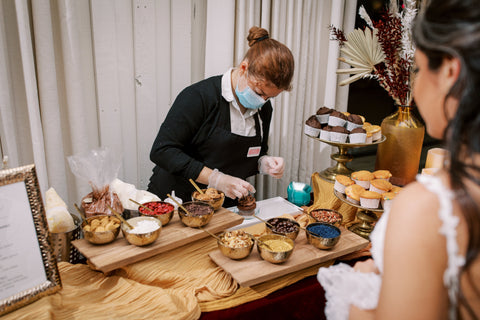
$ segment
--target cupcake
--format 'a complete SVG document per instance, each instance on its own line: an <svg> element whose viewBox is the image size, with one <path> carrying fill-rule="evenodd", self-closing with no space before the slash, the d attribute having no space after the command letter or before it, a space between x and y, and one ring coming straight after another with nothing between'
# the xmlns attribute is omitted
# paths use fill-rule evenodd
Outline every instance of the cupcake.
<svg viewBox="0 0 480 320"><path fill-rule="evenodd" d="M375 209L379 208L380 202L380 201L382 197L378 192L372 191L365 191L361 193L360 198L360 205L365 208Z"/></svg>
<svg viewBox="0 0 480 320"><path fill-rule="evenodd" d="M339 192L345 194L345 188L348 186L354 185L355 183L354 181L347 176L343 175L339 175L337 174L335 178L334 189Z"/></svg>
<svg viewBox="0 0 480 320"><path fill-rule="evenodd" d="M349 132L347 129L342 126L333 126L330 133L330 141L334 142L345 143L347 139Z"/></svg>
<svg viewBox="0 0 480 320"><path fill-rule="evenodd" d="M397 186L393 185L390 191L391 192L396 193L394 194L398 194L402 189L402 187Z"/></svg>
<svg viewBox="0 0 480 320"><path fill-rule="evenodd" d="M248 216L250 215L254 215L254 211L256 207L256 200L253 195L248 195L239 199L238 202L237 206L240 215Z"/></svg>
<svg viewBox="0 0 480 320"><path fill-rule="evenodd" d="M386 211L386 210L390 210L391 203L395 197L396 195L396 194L392 192L389 192L382 194L381 204L383 209Z"/></svg>
<svg viewBox="0 0 480 320"><path fill-rule="evenodd" d="M325 106L324 106L320 108L319 108L316 113L316 116L319 122L323 125L328 123L328 120L330 115L334 110Z"/></svg>
<svg viewBox="0 0 480 320"><path fill-rule="evenodd" d="M342 127L346 124L347 118L344 114L335 110L330 114L328 121L328 125L332 126L333 127L338 126Z"/></svg>
<svg viewBox="0 0 480 320"><path fill-rule="evenodd" d="M355 184L348 186L345 188L345 192L347 200L357 205L361 204L360 203L360 196L364 191L365 193L365 189L359 185Z"/></svg>
<svg viewBox="0 0 480 320"><path fill-rule="evenodd" d="M366 141L367 133L366 135L366 130L361 127L358 127L350 131L349 138L349 142L353 144L365 143Z"/></svg>
<svg viewBox="0 0 480 320"><path fill-rule="evenodd" d="M351 178L355 181L355 183L361 186L365 189L368 190L370 186L370 181L374 179L374 177L372 173L366 170L359 170L361 171L356 171L351 174Z"/></svg>
<svg viewBox="0 0 480 320"><path fill-rule="evenodd" d="M359 127L362 128L363 124L362 118L358 115L354 114L350 114L347 118L346 126L347 130L351 131L354 129Z"/></svg>
<svg viewBox="0 0 480 320"><path fill-rule="evenodd" d="M392 175L390 171L388 170L377 170L373 172L373 174L375 179L383 179L389 181Z"/></svg>
<svg viewBox="0 0 480 320"><path fill-rule="evenodd" d="M363 124L362 128L363 127L365 129L370 126L371 126L373 125L369 122L364 121Z"/></svg>
<svg viewBox="0 0 480 320"><path fill-rule="evenodd" d="M384 179L374 179L370 181L370 186L369 190L372 191L378 192L378 193L382 194L390 191L392 187L392 184L388 181Z"/></svg>
<svg viewBox="0 0 480 320"><path fill-rule="evenodd" d="M304 128L304 133L310 136L317 137L318 137L320 133L321 125L319 121L317 119L316 115L312 115L306 120Z"/></svg>
<svg viewBox="0 0 480 320"><path fill-rule="evenodd" d="M373 125L369 127L371 131L370 131L372 134L372 139L373 141L377 141L377 140L381 139L382 135L381 131L381 127L377 125ZM368 133L368 130L367 131Z"/></svg>
<svg viewBox="0 0 480 320"><path fill-rule="evenodd" d="M366 134L366 139L365 143L367 144L371 144L373 141L373 135L372 133L367 131Z"/></svg>
<svg viewBox="0 0 480 320"><path fill-rule="evenodd" d="M321 130L320 133L320 139L328 141L330 141L330 133L332 129L332 127L327 125L324 125Z"/></svg>

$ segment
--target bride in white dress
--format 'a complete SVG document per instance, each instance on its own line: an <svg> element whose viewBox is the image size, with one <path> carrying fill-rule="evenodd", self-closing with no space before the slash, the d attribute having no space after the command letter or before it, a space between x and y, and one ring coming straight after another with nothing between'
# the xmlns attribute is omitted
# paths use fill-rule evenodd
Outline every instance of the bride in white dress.
<svg viewBox="0 0 480 320"><path fill-rule="evenodd" d="M449 153L444 170L433 176L418 176L417 181L404 188L394 201L389 212L384 212L371 235L373 260L357 263L353 268L344 264L319 269L318 280L325 289L327 302L325 312L327 319L478 319L480 315L480 87L480 0L430 0L417 17L413 32L417 50L415 55L416 73L413 92L416 104L425 122L429 135L442 140Z"/></svg>

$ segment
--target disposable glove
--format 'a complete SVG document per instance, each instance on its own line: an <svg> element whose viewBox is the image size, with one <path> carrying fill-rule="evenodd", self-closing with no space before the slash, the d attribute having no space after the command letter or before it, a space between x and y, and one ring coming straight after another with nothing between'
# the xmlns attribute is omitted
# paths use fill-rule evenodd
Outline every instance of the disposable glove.
<svg viewBox="0 0 480 320"><path fill-rule="evenodd" d="M282 177L284 172L285 165L284 160L282 157L263 156L259 159L259 172L262 174L267 174L273 177L278 179Z"/></svg>
<svg viewBox="0 0 480 320"><path fill-rule="evenodd" d="M210 175L208 179L208 187L211 187L223 192L228 197L233 199L242 197L248 195L249 192L254 193L256 192L254 187L249 183L245 180L222 173L218 169L214 169Z"/></svg>

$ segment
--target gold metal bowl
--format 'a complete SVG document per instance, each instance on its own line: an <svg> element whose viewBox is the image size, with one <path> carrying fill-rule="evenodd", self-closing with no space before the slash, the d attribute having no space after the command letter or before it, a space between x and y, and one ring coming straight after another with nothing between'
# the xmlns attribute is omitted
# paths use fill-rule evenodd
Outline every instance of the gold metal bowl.
<svg viewBox="0 0 480 320"><path fill-rule="evenodd" d="M278 234L283 235L295 241L299 233L300 227L299 223L292 219L280 217L272 218L267 220L266 227L266 234ZM288 231L289 228L293 231Z"/></svg>
<svg viewBox="0 0 480 320"><path fill-rule="evenodd" d="M113 216L103 215L96 215L88 218L82 222L82 227L84 238L88 241L93 244L106 244L114 241L119 234L120 228L121 223L119 219Z"/></svg>
<svg viewBox="0 0 480 320"><path fill-rule="evenodd" d="M168 205L172 209L166 212L162 212L158 209L153 208L154 212L152 212L146 209L139 206L138 211L139 212L141 216L154 217L161 221L162 225L163 226L167 225L171 220L173 216L175 209L175 207L171 204L167 202L161 201L152 201L141 204L148 207L152 205L164 205L162 206Z"/></svg>
<svg viewBox="0 0 480 320"><path fill-rule="evenodd" d="M204 195L201 195L198 191L194 191L192 194L192 200L195 201L202 201L207 203L211 205L214 209L215 210L217 210L222 207L223 204L225 199L225 195L222 191L214 190L221 196L213 198L209 197L208 198L208 193L207 189L201 189L204 193Z"/></svg>
<svg viewBox="0 0 480 320"><path fill-rule="evenodd" d="M152 243L156 241L160 234L162 228L162 224L158 218L152 217L141 216L139 217L135 217L126 221L134 227L134 229L131 229L125 224L123 222L121 227L123 235L127 241L131 244L138 246L145 246ZM159 227L154 230L146 232L136 233L135 228L138 224L143 221L151 221Z"/></svg>
<svg viewBox="0 0 480 320"><path fill-rule="evenodd" d="M249 256L253 248L255 242L255 238L252 235L241 230L233 230L235 231L225 232L219 235L219 237L222 241L217 240L218 247L222 254L231 259L238 260L243 259ZM242 241L234 241L234 238L240 239Z"/></svg>
<svg viewBox="0 0 480 320"><path fill-rule="evenodd" d="M214 211L213 207L209 204L205 202L199 201L190 201L192 202L187 202L182 205L190 214L185 213L183 209L180 206L177 210L181 221L183 224L189 227L200 227L206 225L210 221L213 216ZM195 214L195 211L190 209L193 207L198 207L196 206L205 207L201 210L205 210L206 213L201 215Z"/></svg>
<svg viewBox="0 0 480 320"><path fill-rule="evenodd" d="M339 212L335 210L331 209L316 209L311 211L307 214L310 216L317 222L323 223L327 223L335 226L338 227L340 226L343 220L343 215Z"/></svg>
<svg viewBox="0 0 480 320"><path fill-rule="evenodd" d="M330 224L326 223L321 223L318 222L310 224L306 227L306 236L309 243L315 247L323 250L327 250L333 248L338 242L341 236L341 232L339 228Z"/></svg>
<svg viewBox="0 0 480 320"><path fill-rule="evenodd" d="M257 249L261 257L265 260L271 263L277 264L282 263L289 259L294 249L294 241L291 239L285 236L277 234L272 234L268 235L264 235L258 238L257 245ZM270 245L273 250L268 249L265 245L261 244L261 242L265 242ZM284 247L283 249L280 247Z"/></svg>

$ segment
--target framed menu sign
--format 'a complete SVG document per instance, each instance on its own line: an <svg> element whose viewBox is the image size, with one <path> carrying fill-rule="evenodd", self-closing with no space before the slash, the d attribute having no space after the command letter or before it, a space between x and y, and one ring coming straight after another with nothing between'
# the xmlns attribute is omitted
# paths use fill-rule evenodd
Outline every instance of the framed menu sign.
<svg viewBox="0 0 480 320"><path fill-rule="evenodd" d="M49 233L43 203L34 165L0 171L0 316L34 301L42 297L58 291L61 287L61 282L53 250L49 243L48 238Z"/></svg>

